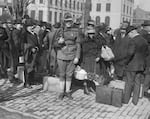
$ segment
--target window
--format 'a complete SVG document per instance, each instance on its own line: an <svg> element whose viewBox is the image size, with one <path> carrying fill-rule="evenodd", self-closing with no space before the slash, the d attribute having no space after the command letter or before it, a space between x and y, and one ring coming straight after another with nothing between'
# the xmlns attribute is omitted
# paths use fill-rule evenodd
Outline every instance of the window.
<svg viewBox="0 0 150 119"><path fill-rule="evenodd" d="M32 0L32 4L35 4L35 0Z"/></svg>
<svg viewBox="0 0 150 119"><path fill-rule="evenodd" d="M52 0L49 1L52 6Z"/></svg>
<svg viewBox="0 0 150 119"><path fill-rule="evenodd" d="M57 7L58 0L55 0L55 4Z"/></svg>
<svg viewBox="0 0 150 119"><path fill-rule="evenodd" d="M96 25L99 25L100 23L100 16L96 16Z"/></svg>
<svg viewBox="0 0 150 119"><path fill-rule="evenodd" d="M57 21L57 12L55 12L54 22L56 23Z"/></svg>
<svg viewBox="0 0 150 119"><path fill-rule="evenodd" d="M83 3L81 3L81 12L83 9Z"/></svg>
<svg viewBox="0 0 150 119"><path fill-rule="evenodd" d="M60 23L62 20L62 13L60 13Z"/></svg>
<svg viewBox="0 0 150 119"><path fill-rule="evenodd" d="M72 6L71 8L72 4L72 0L70 0L69 7L71 10Z"/></svg>
<svg viewBox="0 0 150 119"><path fill-rule="evenodd" d="M129 7L127 5L127 15L129 11Z"/></svg>
<svg viewBox="0 0 150 119"><path fill-rule="evenodd" d="M43 11L41 9L39 12L39 20L43 20Z"/></svg>
<svg viewBox="0 0 150 119"><path fill-rule="evenodd" d="M60 6L62 7L63 0L60 0Z"/></svg>
<svg viewBox="0 0 150 119"><path fill-rule="evenodd" d="M35 10L31 10L31 18L35 19Z"/></svg>
<svg viewBox="0 0 150 119"><path fill-rule="evenodd" d="M110 18L111 17L107 16L105 18L105 24L109 26L110 24Z"/></svg>
<svg viewBox="0 0 150 119"><path fill-rule="evenodd" d="M123 9L123 13L125 13L125 7L126 7L124 3Z"/></svg>
<svg viewBox="0 0 150 119"><path fill-rule="evenodd" d="M48 18L50 23L52 20L52 11L49 11L49 17Z"/></svg>
<svg viewBox="0 0 150 119"><path fill-rule="evenodd" d="M99 2L97 5L96 11L101 11L101 4Z"/></svg>
<svg viewBox="0 0 150 119"><path fill-rule="evenodd" d="M132 7L130 7L130 16L132 13Z"/></svg>
<svg viewBox="0 0 150 119"><path fill-rule="evenodd" d="M75 4L76 4L75 0L74 1L73 5L74 11L76 9Z"/></svg>
<svg viewBox="0 0 150 119"><path fill-rule="evenodd" d="M77 2L77 10L79 10L79 2Z"/></svg>
<svg viewBox="0 0 150 119"><path fill-rule="evenodd" d="M89 8L91 12L92 10L92 4L91 2L89 7L91 8Z"/></svg>
<svg viewBox="0 0 150 119"><path fill-rule="evenodd" d="M65 0L65 6L67 9L67 0Z"/></svg>
<svg viewBox="0 0 150 119"><path fill-rule="evenodd" d="M111 6L111 4L110 3L106 3L106 12L110 12Z"/></svg>
<svg viewBox="0 0 150 119"><path fill-rule="evenodd" d="M40 0L40 4L44 3L43 2L43 0Z"/></svg>

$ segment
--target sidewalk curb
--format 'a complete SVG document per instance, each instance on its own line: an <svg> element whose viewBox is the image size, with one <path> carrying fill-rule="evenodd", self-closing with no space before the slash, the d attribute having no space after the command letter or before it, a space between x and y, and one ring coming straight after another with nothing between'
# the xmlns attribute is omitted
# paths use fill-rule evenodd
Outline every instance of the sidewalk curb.
<svg viewBox="0 0 150 119"><path fill-rule="evenodd" d="M22 115L25 116L30 117L36 119L41 119L41 118L34 115L23 112L12 109L2 106L0 106L0 108L13 113L17 113Z"/></svg>

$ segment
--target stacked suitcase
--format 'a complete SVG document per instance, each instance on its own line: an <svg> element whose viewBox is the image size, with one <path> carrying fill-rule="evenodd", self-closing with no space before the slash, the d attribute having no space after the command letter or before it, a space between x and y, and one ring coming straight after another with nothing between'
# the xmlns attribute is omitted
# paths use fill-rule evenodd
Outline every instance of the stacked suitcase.
<svg viewBox="0 0 150 119"><path fill-rule="evenodd" d="M96 87L96 102L105 104L112 105L117 107L121 107L122 105L123 97L123 93L125 85L125 82L123 81L117 80L113 80L115 81L111 81L109 85L105 86L100 86L100 85Z"/></svg>

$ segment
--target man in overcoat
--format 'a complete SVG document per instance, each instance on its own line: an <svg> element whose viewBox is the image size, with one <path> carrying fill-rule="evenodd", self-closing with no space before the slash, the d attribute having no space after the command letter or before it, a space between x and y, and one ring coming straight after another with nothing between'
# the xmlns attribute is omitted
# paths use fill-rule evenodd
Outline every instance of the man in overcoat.
<svg viewBox="0 0 150 119"><path fill-rule="evenodd" d="M132 39L129 42L128 49L127 53L128 59L126 63L125 73L126 77L125 84L124 103L128 103L130 99L132 92L133 92L132 104L137 105L139 97L141 82L141 78L140 80L141 75L143 72L145 68L145 60L147 55L148 47L147 41L139 34L134 26L130 26L127 28L127 32L126 34Z"/></svg>

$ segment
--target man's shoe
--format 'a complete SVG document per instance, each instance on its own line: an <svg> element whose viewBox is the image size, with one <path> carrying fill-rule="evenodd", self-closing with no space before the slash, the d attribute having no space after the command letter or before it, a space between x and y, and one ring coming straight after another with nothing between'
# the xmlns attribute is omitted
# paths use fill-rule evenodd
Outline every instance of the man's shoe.
<svg viewBox="0 0 150 119"><path fill-rule="evenodd" d="M28 84L24 84L24 87L27 88L31 89L32 87L32 86Z"/></svg>
<svg viewBox="0 0 150 119"><path fill-rule="evenodd" d="M64 100L62 99L66 96L65 95L64 93L61 93L58 98L60 100Z"/></svg>
<svg viewBox="0 0 150 119"><path fill-rule="evenodd" d="M70 93L66 93L66 97L67 97L71 100L73 100L72 94L69 92Z"/></svg>
<svg viewBox="0 0 150 119"><path fill-rule="evenodd" d="M144 92L144 97L149 98L150 98L150 93L146 92Z"/></svg>

